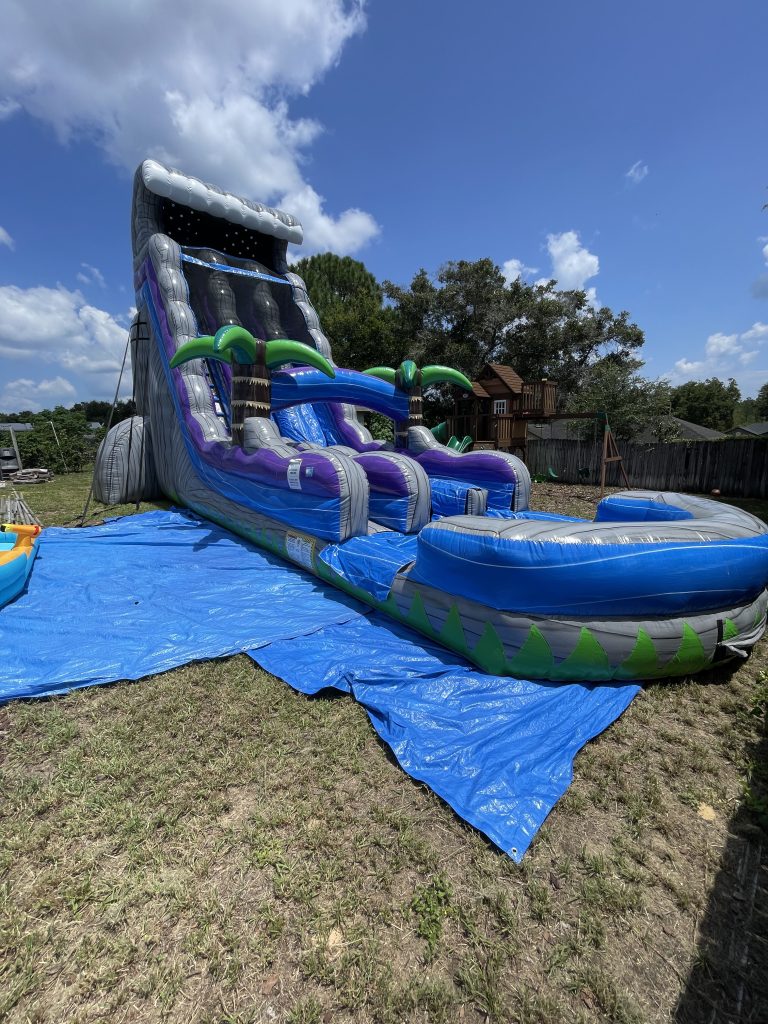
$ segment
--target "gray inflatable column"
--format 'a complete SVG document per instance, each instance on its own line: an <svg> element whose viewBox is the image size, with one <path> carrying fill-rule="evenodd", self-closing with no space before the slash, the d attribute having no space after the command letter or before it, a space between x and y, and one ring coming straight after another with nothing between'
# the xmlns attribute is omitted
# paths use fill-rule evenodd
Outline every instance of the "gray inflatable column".
<svg viewBox="0 0 768 1024"><path fill-rule="evenodd" d="M148 420L140 416L134 416L112 427L99 447L94 470L94 495L97 500L109 505L148 500L159 496L159 486L154 468Z"/></svg>

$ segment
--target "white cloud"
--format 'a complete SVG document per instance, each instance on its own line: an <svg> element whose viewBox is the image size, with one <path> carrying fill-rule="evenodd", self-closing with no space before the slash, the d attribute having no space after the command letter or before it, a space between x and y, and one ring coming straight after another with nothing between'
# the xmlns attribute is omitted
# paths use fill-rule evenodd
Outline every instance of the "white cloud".
<svg viewBox="0 0 768 1024"><path fill-rule="evenodd" d="M547 247L552 263L552 275L557 281L560 288L565 290L584 289L585 282L599 273L599 260L597 256L589 252L581 243L577 232L572 230L556 234L548 234L547 239Z"/></svg>
<svg viewBox="0 0 768 1024"><path fill-rule="evenodd" d="M599 273L599 258L582 245L578 232L571 230L559 233L547 234L547 248L551 263L551 273L534 281L533 286L546 286L553 278L560 290L584 290L589 304L596 307L598 302L595 286L585 287L587 281ZM538 273L538 268L526 266L521 260L513 258L504 262L502 266L502 272L508 284L525 275Z"/></svg>
<svg viewBox="0 0 768 1024"><path fill-rule="evenodd" d="M80 266L84 269L77 273L76 277L79 282L85 285L96 284L102 288L106 288L106 283L102 273L99 269L87 263L83 262Z"/></svg>
<svg viewBox="0 0 768 1024"><path fill-rule="evenodd" d="M716 333L708 337L705 347L705 351L708 358L713 359L717 359L721 356L732 355L738 354L742 349L739 343L739 334L725 335L721 333Z"/></svg>
<svg viewBox="0 0 768 1024"><path fill-rule="evenodd" d="M7 231L7 230L0 226L0 245L6 246L13 251L15 248L15 244L14 240Z"/></svg>
<svg viewBox="0 0 768 1024"><path fill-rule="evenodd" d="M20 105L15 101L7 99L2 99L0 102L0 122L9 118L20 109Z"/></svg>
<svg viewBox="0 0 768 1024"><path fill-rule="evenodd" d="M3 387L0 409L10 411L25 408L35 409L51 403L54 387L57 400L104 398L114 393L127 339L128 317L117 317L88 303L80 292L67 290L62 285L56 288L38 287L24 289L14 286L2 286L0 290L0 356L6 369L14 360L21 369L19 377ZM58 372L59 376L48 377L40 384L34 384L32 378ZM130 388L130 373L126 365L124 388Z"/></svg>
<svg viewBox="0 0 768 1024"><path fill-rule="evenodd" d="M742 340L751 341L757 341L760 343L764 342L768 340L768 325L758 321L747 331L741 335Z"/></svg>
<svg viewBox="0 0 768 1024"><path fill-rule="evenodd" d="M625 174L625 178L632 184L640 184L649 173L648 165L639 160L638 159L629 169Z"/></svg>
<svg viewBox="0 0 768 1024"><path fill-rule="evenodd" d="M675 372L668 375L670 379L674 381L678 378L691 378L695 376L701 368L705 366L704 361L692 361L682 358L675 363Z"/></svg>
<svg viewBox="0 0 768 1024"><path fill-rule="evenodd" d="M521 260L513 258L505 261L502 265L502 272L506 282L509 285L514 281L529 274L533 274L538 272L538 268L526 266Z"/></svg>
<svg viewBox="0 0 768 1024"><path fill-rule="evenodd" d="M142 0L123 5L87 0L66 7L51 5L49 0L6 0L0 48L0 93L6 97L0 109L12 113L15 105L53 126L61 142L79 134L94 139L114 162L132 170L145 156L153 156L244 196L283 206L303 219L308 248L353 252L371 240L380 230L370 214L353 208L334 217L323 210L323 199L305 180L302 165L306 152L323 128L315 120L290 118L288 103L292 97L304 95L338 62L346 42L366 27L362 0L228 0L221 4L200 5L196 0L177 0L171 5Z"/></svg>
<svg viewBox="0 0 768 1024"><path fill-rule="evenodd" d="M735 378L744 395L754 392L768 380L768 368L744 371L740 368L750 366L757 357L762 355L761 346L768 342L768 324L757 321L747 330L740 333L726 334L719 332L710 335L705 342L703 358L697 359L682 358L676 362L672 371L666 375L672 384L676 385L689 380L700 380L716 377L722 379Z"/></svg>
<svg viewBox="0 0 768 1024"><path fill-rule="evenodd" d="M26 410L37 412L44 408L62 404L72 404L76 399L76 391L72 383L61 376L40 381L23 378L13 380L4 385L0 393L0 409L12 412Z"/></svg>

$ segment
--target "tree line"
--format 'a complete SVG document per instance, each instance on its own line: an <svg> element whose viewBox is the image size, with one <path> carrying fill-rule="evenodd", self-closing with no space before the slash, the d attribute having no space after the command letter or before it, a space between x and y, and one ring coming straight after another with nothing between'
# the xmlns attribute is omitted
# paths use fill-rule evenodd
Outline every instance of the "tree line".
<svg viewBox="0 0 768 1024"><path fill-rule="evenodd" d="M61 406L36 412L25 410L13 413L0 413L0 424L12 422L31 423L33 430L16 433L16 438L23 465L27 468L38 467L46 468L55 473L77 472L93 463L98 445L104 436L112 403L108 401L79 402L69 409ZM133 415L134 408L133 401L118 401L112 419L114 424ZM0 448L12 447L10 435L0 429Z"/></svg>
<svg viewBox="0 0 768 1024"><path fill-rule="evenodd" d="M642 375L644 334L628 312L593 306L584 290L559 290L555 280L540 284L506 280L500 268L490 259L447 262L433 278L421 268L406 287L377 279L360 261L327 253L302 259L293 268L305 281L338 364L358 369L384 364L395 367L406 357L418 362L448 364L474 380L487 361L511 365L524 380L548 379L557 383L560 411L605 411L617 436L631 439L650 426L662 437L674 438L676 431L670 415L724 431L735 425L768 418L768 383L756 398L742 400L736 381L714 379L675 386ZM425 394L425 417L435 423L452 409L452 398L447 387Z"/></svg>

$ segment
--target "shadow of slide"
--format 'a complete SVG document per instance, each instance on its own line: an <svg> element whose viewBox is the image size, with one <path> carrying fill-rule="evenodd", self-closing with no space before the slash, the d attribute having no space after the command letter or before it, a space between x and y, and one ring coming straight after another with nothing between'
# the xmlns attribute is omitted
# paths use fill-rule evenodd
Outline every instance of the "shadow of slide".
<svg viewBox="0 0 768 1024"><path fill-rule="evenodd" d="M764 721L761 736L750 752L753 769L750 791L752 798L744 800L729 822L727 843L721 857L708 905L698 928L696 957L676 1009L675 1021L682 1024L756 1024L768 1022L768 832L765 825L768 820L768 729Z"/></svg>

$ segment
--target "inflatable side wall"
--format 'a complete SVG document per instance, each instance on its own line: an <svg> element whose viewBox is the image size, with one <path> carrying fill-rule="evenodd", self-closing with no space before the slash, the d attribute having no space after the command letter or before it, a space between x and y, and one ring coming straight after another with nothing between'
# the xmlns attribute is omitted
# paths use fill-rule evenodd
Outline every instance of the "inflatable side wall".
<svg viewBox="0 0 768 1024"><path fill-rule="evenodd" d="M202 355L177 364L185 347L229 326L247 330L263 344L289 337L330 359L331 352L300 278L287 271L286 245L301 242L301 226L286 214L241 199L147 160L135 177L133 211L134 281L138 310L131 340L138 418L111 431L97 469L97 498L148 493L155 485L171 499L275 552L461 654L489 672L555 680L638 679L685 675L747 652L765 630L768 541L765 524L744 512L709 500L664 493L628 492L603 501L594 523L528 511L530 476L520 460L500 452L458 452L441 445L424 426L410 426L405 451L388 451L358 423L352 405L378 410L400 423L408 419L409 396L393 384L338 367L332 381L318 369L294 366L271 373L271 415L246 417L240 446L231 440L242 369ZM135 465L135 437L142 437L144 457ZM443 516L430 523L430 509Z"/></svg>

